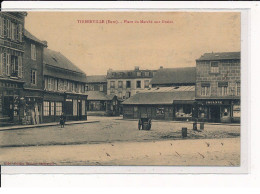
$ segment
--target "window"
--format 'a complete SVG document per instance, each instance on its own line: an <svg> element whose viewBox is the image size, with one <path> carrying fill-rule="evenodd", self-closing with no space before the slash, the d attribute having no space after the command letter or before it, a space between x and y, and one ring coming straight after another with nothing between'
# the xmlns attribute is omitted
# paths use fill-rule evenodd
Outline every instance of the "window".
<svg viewBox="0 0 260 194"><path fill-rule="evenodd" d="M210 94L210 83L201 83L201 96L209 96Z"/></svg>
<svg viewBox="0 0 260 194"><path fill-rule="evenodd" d="M136 84L136 88L141 88L141 81L137 81Z"/></svg>
<svg viewBox="0 0 260 194"><path fill-rule="evenodd" d="M145 72L145 76L148 77L149 76L149 72Z"/></svg>
<svg viewBox="0 0 260 194"><path fill-rule="evenodd" d="M122 96L122 92L119 92L118 94L118 98L120 98L121 100Z"/></svg>
<svg viewBox="0 0 260 194"><path fill-rule="evenodd" d="M55 103L53 102L51 102L51 114L53 117L55 108Z"/></svg>
<svg viewBox="0 0 260 194"><path fill-rule="evenodd" d="M131 88L131 81L126 81L126 88Z"/></svg>
<svg viewBox="0 0 260 194"><path fill-rule="evenodd" d="M36 48L34 44L31 44L31 58L32 60L36 60Z"/></svg>
<svg viewBox="0 0 260 194"><path fill-rule="evenodd" d="M110 81L110 86L111 88L115 88L115 81Z"/></svg>
<svg viewBox="0 0 260 194"><path fill-rule="evenodd" d="M140 77L141 76L141 72L137 72L137 76Z"/></svg>
<svg viewBox="0 0 260 194"><path fill-rule="evenodd" d="M81 92L84 93L85 93L85 85L83 83L81 86Z"/></svg>
<svg viewBox="0 0 260 194"><path fill-rule="evenodd" d="M16 25L13 23L11 23L11 39L14 40L16 39L16 33L17 33L16 29Z"/></svg>
<svg viewBox="0 0 260 194"><path fill-rule="evenodd" d="M217 62L211 62L210 72L213 73L219 73L219 63Z"/></svg>
<svg viewBox="0 0 260 194"><path fill-rule="evenodd" d="M123 81L118 81L118 88L122 88L123 86Z"/></svg>
<svg viewBox="0 0 260 194"><path fill-rule="evenodd" d="M224 96L228 95L228 82L221 82L219 83L218 84L218 95L220 96Z"/></svg>
<svg viewBox="0 0 260 194"><path fill-rule="evenodd" d="M61 115L62 111L62 102L56 102L56 115L59 116Z"/></svg>
<svg viewBox="0 0 260 194"><path fill-rule="evenodd" d="M145 80L145 88L149 88L149 82L150 84L149 80Z"/></svg>
<svg viewBox="0 0 260 194"><path fill-rule="evenodd" d="M103 92L104 88L103 90L103 85L101 84L99 88L99 91Z"/></svg>
<svg viewBox="0 0 260 194"><path fill-rule="evenodd" d="M0 56L0 75L4 74L3 73L4 59L4 53L1 53ZM1 19L1 18L0 17L0 19Z"/></svg>
<svg viewBox="0 0 260 194"><path fill-rule="evenodd" d="M115 93L115 89L113 88L111 88L110 91L110 93Z"/></svg>
<svg viewBox="0 0 260 194"><path fill-rule="evenodd" d="M18 57L16 56L11 55L11 76L16 77L18 77L19 72L20 74L21 69L19 70L19 69L21 66L21 64L18 64ZM19 56L19 63L21 63L21 59Z"/></svg>
<svg viewBox="0 0 260 194"><path fill-rule="evenodd" d="M85 90L88 91L89 91L89 85L88 87L87 85Z"/></svg>
<svg viewBox="0 0 260 194"><path fill-rule="evenodd" d="M240 82L237 82L236 85L236 95L238 96L242 95L240 93Z"/></svg>
<svg viewBox="0 0 260 194"><path fill-rule="evenodd" d="M126 94L126 98L130 98L131 96L131 92L127 92Z"/></svg>
<svg viewBox="0 0 260 194"><path fill-rule="evenodd" d="M48 90L48 78L45 78L44 81L44 89L47 90Z"/></svg>
<svg viewBox="0 0 260 194"><path fill-rule="evenodd" d="M43 105L44 103L43 112L44 116L49 116L49 102L48 101L44 101Z"/></svg>
<svg viewBox="0 0 260 194"><path fill-rule="evenodd" d="M31 70L31 84L36 85L36 83L37 71L35 70Z"/></svg>

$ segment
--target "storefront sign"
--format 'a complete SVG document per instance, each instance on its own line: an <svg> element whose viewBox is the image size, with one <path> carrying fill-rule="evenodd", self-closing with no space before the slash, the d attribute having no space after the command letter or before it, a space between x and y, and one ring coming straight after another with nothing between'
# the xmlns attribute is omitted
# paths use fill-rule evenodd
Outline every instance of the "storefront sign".
<svg viewBox="0 0 260 194"><path fill-rule="evenodd" d="M218 100L214 100L212 101L206 101L206 105L218 105L223 104L223 101Z"/></svg>
<svg viewBox="0 0 260 194"><path fill-rule="evenodd" d="M72 102L72 99L66 99L66 102Z"/></svg>

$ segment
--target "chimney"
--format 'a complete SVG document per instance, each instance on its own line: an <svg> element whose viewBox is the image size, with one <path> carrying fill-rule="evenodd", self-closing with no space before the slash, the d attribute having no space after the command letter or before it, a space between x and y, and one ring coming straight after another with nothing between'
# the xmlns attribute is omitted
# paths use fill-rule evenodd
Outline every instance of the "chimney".
<svg viewBox="0 0 260 194"><path fill-rule="evenodd" d="M48 41L44 40L42 42L47 48L47 42Z"/></svg>
<svg viewBox="0 0 260 194"><path fill-rule="evenodd" d="M135 70L139 70L139 66L135 66Z"/></svg>
<svg viewBox="0 0 260 194"><path fill-rule="evenodd" d="M163 69L163 66L160 66L160 69Z"/></svg>

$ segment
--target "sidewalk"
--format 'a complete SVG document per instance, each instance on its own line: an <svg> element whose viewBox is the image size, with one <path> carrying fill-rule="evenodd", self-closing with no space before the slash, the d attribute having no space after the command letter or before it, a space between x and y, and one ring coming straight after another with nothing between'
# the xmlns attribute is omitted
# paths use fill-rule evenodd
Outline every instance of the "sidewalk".
<svg viewBox="0 0 260 194"><path fill-rule="evenodd" d="M152 119L152 122L162 122L177 123L187 123L191 124L195 122L193 121L181 121L165 120L156 120ZM240 126L240 123L218 123L204 122L205 125L219 125L234 126ZM115 120L130 121L138 121L138 119L127 119L119 118L121 119L117 119ZM197 122L199 124L203 122Z"/></svg>
<svg viewBox="0 0 260 194"><path fill-rule="evenodd" d="M23 129L32 128L47 127L52 126L56 126L61 124L58 122L53 122L51 123L45 123L34 125L19 125L3 127L0 127L0 131L11 130ZM81 124L86 123L94 123L99 122L101 121L90 119L86 120L80 121L68 121L64 124L67 125Z"/></svg>

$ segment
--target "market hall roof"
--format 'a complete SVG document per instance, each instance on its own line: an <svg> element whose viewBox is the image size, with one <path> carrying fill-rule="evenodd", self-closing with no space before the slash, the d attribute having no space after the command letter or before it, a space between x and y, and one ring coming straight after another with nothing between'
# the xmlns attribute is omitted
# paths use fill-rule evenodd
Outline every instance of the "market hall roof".
<svg viewBox="0 0 260 194"><path fill-rule="evenodd" d="M111 100L116 96L114 95L106 95L105 93L98 91L87 91L86 93L88 96L88 100L94 100L103 101L107 101Z"/></svg>
<svg viewBox="0 0 260 194"><path fill-rule="evenodd" d="M193 86L181 86L179 87L169 87L161 88L157 88L145 90L142 92L136 94L123 102L122 103L122 104L127 105L153 105L172 104L175 102L180 101L185 102L185 101L189 102L195 100L195 87Z"/></svg>
<svg viewBox="0 0 260 194"><path fill-rule="evenodd" d="M103 83L107 82L107 78L106 75L95 75L91 76L87 76L86 79L86 83Z"/></svg>
<svg viewBox="0 0 260 194"><path fill-rule="evenodd" d="M160 68L154 76L151 81L152 86L153 85L174 84L195 84L196 80L196 67L187 67L183 68Z"/></svg>
<svg viewBox="0 0 260 194"><path fill-rule="evenodd" d="M213 52L211 53L206 53L202 55L198 60L197 58L197 61L201 61L218 60L229 60L240 59L241 55L240 57L240 52L219 52L215 53Z"/></svg>
<svg viewBox="0 0 260 194"><path fill-rule="evenodd" d="M44 75L46 75L50 76L64 79L77 81L86 83L86 74L63 55L59 52L44 48L44 55L43 59L44 67Z"/></svg>
<svg viewBox="0 0 260 194"><path fill-rule="evenodd" d="M39 39L33 35L28 31L25 29L24 30L24 36L29 39L34 41L40 44L42 44L42 45L47 47L47 41L43 41Z"/></svg>

